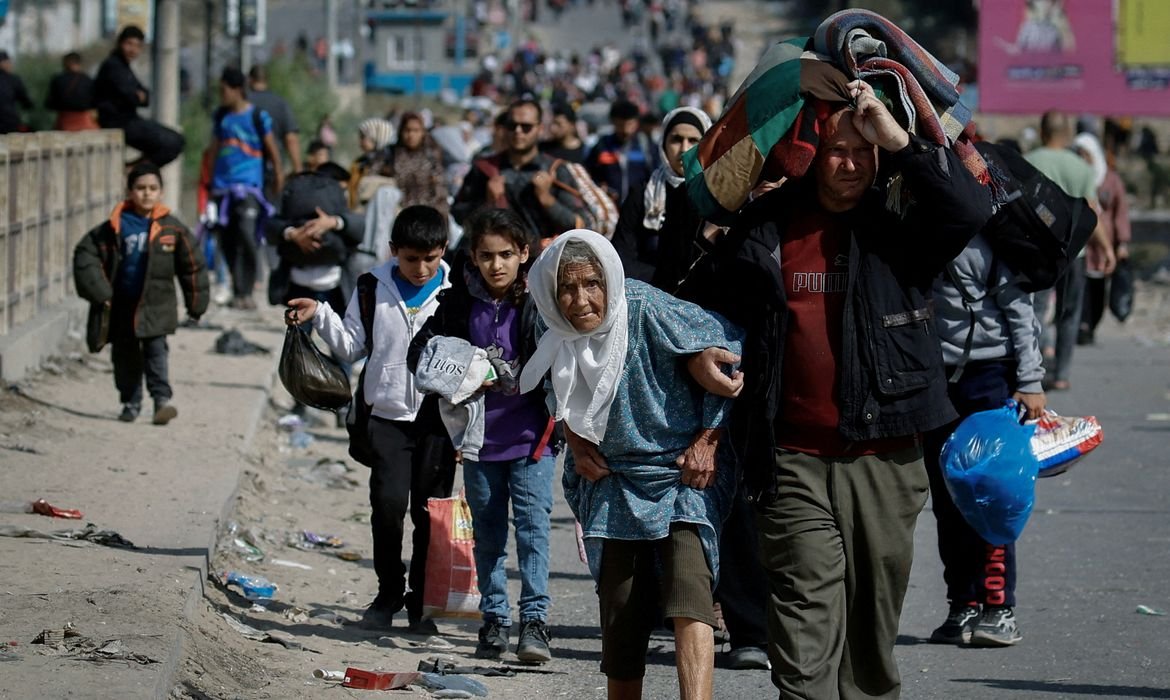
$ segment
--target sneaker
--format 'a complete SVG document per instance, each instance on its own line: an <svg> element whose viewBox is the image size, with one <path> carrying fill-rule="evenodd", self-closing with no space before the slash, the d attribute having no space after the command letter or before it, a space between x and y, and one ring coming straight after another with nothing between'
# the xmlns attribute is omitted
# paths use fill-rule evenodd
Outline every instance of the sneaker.
<svg viewBox="0 0 1170 700"><path fill-rule="evenodd" d="M138 404L132 403L126 403L122 405L122 410L117 419L123 422L134 422L140 413L142 407Z"/></svg>
<svg viewBox="0 0 1170 700"><path fill-rule="evenodd" d="M359 624L362 629L373 630L387 630L391 628L395 611L389 607L380 605L377 599L366 610L363 614Z"/></svg>
<svg viewBox="0 0 1170 700"><path fill-rule="evenodd" d="M1019 630L1013 609L1009 607L989 607L984 610L982 615L974 626L971 634L970 643L974 646L1012 646L1022 640L1022 635Z"/></svg>
<svg viewBox="0 0 1170 700"><path fill-rule="evenodd" d="M507 650L510 627L504 626L493 620L485 622L478 632L478 642L475 653L475 658L488 659L498 659Z"/></svg>
<svg viewBox="0 0 1170 700"><path fill-rule="evenodd" d="M727 666L733 670L767 670L771 669L770 661L764 648L751 646L732 649L727 653Z"/></svg>
<svg viewBox="0 0 1170 700"><path fill-rule="evenodd" d="M165 425L178 416L178 410L172 405L164 401L159 401L155 403L155 408L152 421L154 425Z"/></svg>
<svg viewBox="0 0 1170 700"><path fill-rule="evenodd" d="M522 662L531 663L546 663L552 658L549 646L551 636L547 624L543 621L534 619L523 623L520 628L519 640L516 649L517 658Z"/></svg>
<svg viewBox="0 0 1170 700"><path fill-rule="evenodd" d="M952 606L944 623L933 631L929 641L936 644L952 644L956 645L970 643L973 629L980 616L980 607L975 604Z"/></svg>

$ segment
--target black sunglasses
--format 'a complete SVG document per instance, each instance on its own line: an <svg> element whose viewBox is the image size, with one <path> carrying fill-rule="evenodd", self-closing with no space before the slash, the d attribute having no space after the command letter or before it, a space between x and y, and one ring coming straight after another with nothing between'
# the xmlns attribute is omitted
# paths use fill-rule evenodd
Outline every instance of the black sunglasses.
<svg viewBox="0 0 1170 700"><path fill-rule="evenodd" d="M519 128L522 133L527 134L532 132L539 125L532 123L525 123L521 122L507 121L504 125L509 131L513 131Z"/></svg>

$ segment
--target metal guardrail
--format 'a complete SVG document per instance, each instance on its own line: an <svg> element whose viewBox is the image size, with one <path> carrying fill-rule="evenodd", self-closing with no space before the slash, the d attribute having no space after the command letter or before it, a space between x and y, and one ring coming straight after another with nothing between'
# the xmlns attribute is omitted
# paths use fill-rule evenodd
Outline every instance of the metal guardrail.
<svg viewBox="0 0 1170 700"><path fill-rule="evenodd" d="M108 217L115 204L124 196L124 142L120 129L79 132L44 132L0 136L0 337L47 309L76 293L72 281L72 250L88 230Z"/></svg>

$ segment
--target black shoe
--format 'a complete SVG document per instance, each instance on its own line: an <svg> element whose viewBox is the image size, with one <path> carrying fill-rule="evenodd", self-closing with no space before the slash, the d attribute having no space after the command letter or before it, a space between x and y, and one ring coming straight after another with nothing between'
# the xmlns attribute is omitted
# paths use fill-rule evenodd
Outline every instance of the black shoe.
<svg viewBox="0 0 1170 700"><path fill-rule="evenodd" d="M984 609L982 615L975 624L971 634L970 643L974 646L994 647L1011 646L1022 640L1022 635L1019 630L1013 609L1009 607L989 607Z"/></svg>
<svg viewBox="0 0 1170 700"><path fill-rule="evenodd" d="M408 626L407 630L409 634L426 635L436 635L439 631L435 622L429 618L414 618L412 615L408 620Z"/></svg>
<svg viewBox="0 0 1170 700"><path fill-rule="evenodd" d="M507 650L510 627L504 626L495 621L486 621L478 633L479 641L476 648L475 657L483 659L498 659Z"/></svg>
<svg viewBox="0 0 1170 700"><path fill-rule="evenodd" d="M544 621L533 619L521 624L518 643L516 649L516 655L520 661L528 663L546 663L552 659L549 643L551 636L548 627Z"/></svg>
<svg viewBox="0 0 1170 700"><path fill-rule="evenodd" d="M172 405L165 401L155 401L155 408L152 421L154 425L165 425L175 418L178 414L177 409Z"/></svg>
<svg viewBox="0 0 1170 700"><path fill-rule="evenodd" d="M732 649L727 654L727 666L733 670L767 670L772 668L765 648L748 646Z"/></svg>
<svg viewBox="0 0 1170 700"><path fill-rule="evenodd" d="M124 422L134 422L140 414L141 408L140 404L132 403L123 403L122 410L117 419Z"/></svg>
<svg viewBox="0 0 1170 700"><path fill-rule="evenodd" d="M396 611L392 607L380 603L378 599L373 602L364 613L359 623L359 627L369 630L387 630L392 627L393 617Z"/></svg>
<svg viewBox="0 0 1170 700"><path fill-rule="evenodd" d="M933 631L929 641L936 644L951 644L958 645L971 642L973 629L980 616L980 609L977 604L952 606L944 623Z"/></svg>

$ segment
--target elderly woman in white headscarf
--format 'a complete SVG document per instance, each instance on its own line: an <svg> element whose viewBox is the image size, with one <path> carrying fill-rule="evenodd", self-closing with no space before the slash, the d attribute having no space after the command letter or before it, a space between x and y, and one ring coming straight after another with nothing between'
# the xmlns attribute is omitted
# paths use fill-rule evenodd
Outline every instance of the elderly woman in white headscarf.
<svg viewBox="0 0 1170 700"><path fill-rule="evenodd" d="M661 142L659 146L660 164L643 188L632 190L624 202L613 240L628 277L650 283L671 294L675 294L695 260L698 252L697 245L707 225L694 208L684 186L682 154L698 143L712 124L706 112L693 107L681 107L668 113L663 121Z"/></svg>
<svg viewBox="0 0 1170 700"><path fill-rule="evenodd" d="M712 589L718 574L718 535L734 494L733 464L722 434L731 401L705 393L689 378L684 358L714 347L740 353L741 332L721 317L634 280L625 280L622 264L612 245L601 234L576 229L557 238L533 265L529 275L529 290L548 329L521 375L521 390L531 390L548 375L556 402L555 417L562 422L572 451L566 458L563 482L567 499L582 527L590 569L598 585L602 632L602 670L608 677L609 697L640 697L648 639L660 613L674 621L680 691L683 698L704 698L712 695L713 641Z"/></svg>

